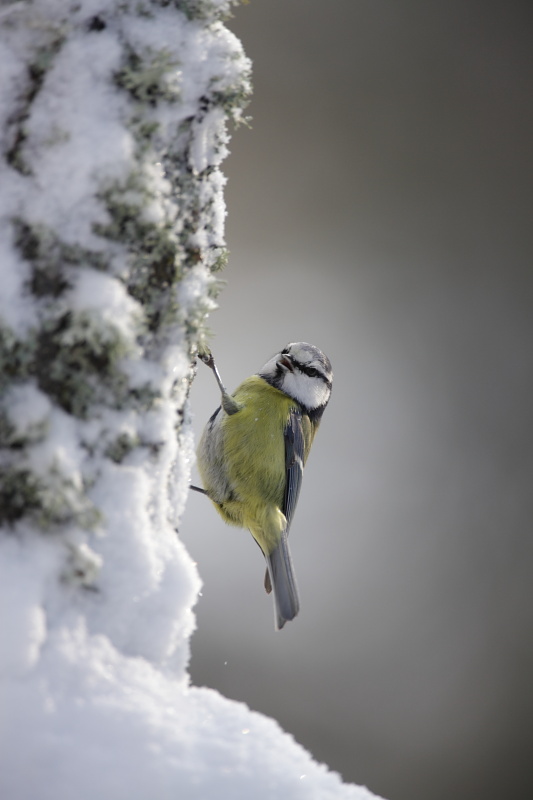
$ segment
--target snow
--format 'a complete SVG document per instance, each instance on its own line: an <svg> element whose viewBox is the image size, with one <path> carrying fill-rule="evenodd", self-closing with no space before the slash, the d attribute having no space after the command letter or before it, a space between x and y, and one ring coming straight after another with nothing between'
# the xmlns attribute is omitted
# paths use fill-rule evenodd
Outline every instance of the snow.
<svg viewBox="0 0 533 800"><path fill-rule="evenodd" d="M115 328L127 340L134 340L136 324L136 318L140 318L141 314L140 305L127 292L124 286L120 282L103 272L86 268L75 278L75 286L67 298L69 306L72 310L80 312L85 311L95 313Z"/></svg>
<svg viewBox="0 0 533 800"><path fill-rule="evenodd" d="M14 385L9 391L6 399L6 403L10 409L9 417L14 427L15 436L32 435L32 431L38 433L40 428L47 423L52 409L51 403L46 395L38 389L34 383L28 383L23 385Z"/></svg>
<svg viewBox="0 0 533 800"><path fill-rule="evenodd" d="M46 800L107 798L111 800L156 798L262 798L370 800L373 795L363 788L343 785L336 775L317 763L273 721L208 689L189 686L184 664L175 664L175 647L192 628L191 606L198 591L198 578L182 546L165 538L166 557L152 550L144 519L132 520L142 509L142 490L124 520L119 510L110 525L122 527L131 544L131 553L124 553L124 544L109 534L108 547L100 551L104 562L100 590L92 599L92 608L82 608L72 592L68 608L50 588L59 549L57 544L31 541L31 537L1 541L0 601L11 613L2 615L1 700L0 795L7 800L27 799ZM117 499L117 485L106 475L110 502ZM173 653L172 666L165 660Z"/></svg>
<svg viewBox="0 0 533 800"><path fill-rule="evenodd" d="M187 669L201 579L177 532L187 498L194 452L187 397L192 371L190 330L199 329L212 305L211 251L224 244L224 178L218 167L227 152L226 110L217 105L198 114L201 97L246 85L248 65L238 41L215 17L231 8L229 0L189 0L189 19L172 4L92 0L16 2L0 10L0 116L3 157L0 161L0 332L28 358L35 358L35 340L52 334L57 357L28 369L22 356L15 379L0 390L0 423L6 434L6 446L0 452L0 467L14 470L23 514L5 519L0 534L0 793L1 800L114 800L244 798L257 800L309 798L366 800L372 796L366 789L347 785L305 751L272 720L210 690L190 686ZM143 303L127 289L133 255L126 240L101 234L114 220L103 199L107 190L117 191L120 202L138 207L138 219L169 232L167 242L177 242L183 226L182 197L164 160L181 141L198 184L201 223L188 240L203 254L168 291L176 306L159 335L148 338ZM124 44L154 61L144 78L160 74L165 100L150 107L151 120L159 125L156 141L141 156L133 122L140 101L117 86L116 77L123 65ZM74 395L88 382L80 407L70 407L68 393L60 393L64 351L87 361L70 387ZM31 295L32 268L49 272L59 267L67 288ZM38 63L49 50L37 92L28 92L28 63ZM108 384L90 371L95 356L110 353ZM31 251L17 244L16 222L21 220L35 235ZM183 125L193 116L188 143L183 144ZM91 32L87 21L97 16L105 26Z"/></svg>
<svg viewBox="0 0 533 800"><path fill-rule="evenodd" d="M4 709L17 722L7 743L10 770L1 772L2 797L19 797L21 776L27 776L31 764L32 781L25 780L29 796L45 800L74 796L79 800L97 797L128 798L226 798L279 798L328 800L332 798L370 799L368 791L341 785L336 776L317 764L273 721L208 689L189 688L159 671L143 659L124 659L105 637L89 637L81 619L76 626L55 633L52 646L43 655L47 679L40 685L22 682L14 686ZM46 737L23 735L45 719L47 723Z"/></svg>
<svg viewBox="0 0 533 800"><path fill-rule="evenodd" d="M227 148L216 148L220 142L225 142L227 138L222 139L220 135L221 124L224 114L222 109L216 108L206 114L202 121L196 127L194 144L191 149L190 158L190 164L193 170L200 172L206 169L210 161L210 155L214 150L218 150L218 159L221 160L227 156Z"/></svg>

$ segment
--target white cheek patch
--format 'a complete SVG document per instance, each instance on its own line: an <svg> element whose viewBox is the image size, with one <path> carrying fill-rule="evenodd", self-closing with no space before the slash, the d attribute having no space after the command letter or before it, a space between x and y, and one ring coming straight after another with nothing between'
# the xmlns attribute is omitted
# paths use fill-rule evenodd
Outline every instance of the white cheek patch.
<svg viewBox="0 0 533 800"><path fill-rule="evenodd" d="M324 405L329 401L330 391L327 385L319 378L312 378L297 371L293 373L287 372L284 377L282 388L284 392L299 402L308 409L314 409Z"/></svg>

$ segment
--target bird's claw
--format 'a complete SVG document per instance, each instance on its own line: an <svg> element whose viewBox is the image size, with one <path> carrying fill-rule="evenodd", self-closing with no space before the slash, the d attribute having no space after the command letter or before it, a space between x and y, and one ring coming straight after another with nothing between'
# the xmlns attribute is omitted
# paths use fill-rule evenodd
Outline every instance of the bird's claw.
<svg viewBox="0 0 533 800"><path fill-rule="evenodd" d="M212 354L210 350L206 345L202 345L198 351L197 357L205 364L212 369L214 368L214 359Z"/></svg>

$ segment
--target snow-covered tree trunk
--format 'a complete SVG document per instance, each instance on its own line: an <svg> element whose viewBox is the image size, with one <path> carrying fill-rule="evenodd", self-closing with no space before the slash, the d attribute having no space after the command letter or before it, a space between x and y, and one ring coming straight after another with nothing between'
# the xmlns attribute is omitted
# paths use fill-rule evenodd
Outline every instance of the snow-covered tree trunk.
<svg viewBox="0 0 533 800"><path fill-rule="evenodd" d="M36 0L3 5L1 12L1 287L0 316L1 404L0 518L5 571L26 570L34 603L17 605L10 594L14 582L7 576L0 583L6 632L3 667L21 675L38 661L52 622L73 629L84 619L93 634L105 634L121 652L184 667L192 616L189 610L176 617L173 607L160 608L159 587L165 582L174 587L175 603L187 607L178 596L191 596L198 586L189 565L166 555L176 548L174 527L182 511L189 481L190 441L184 420L193 359L215 282L213 276L224 257L222 178L218 165L226 154L226 120L238 120L248 90L248 64L236 39L215 19L229 2L113 2ZM147 638L140 629L156 616L157 622ZM28 556L30 551L42 553L39 564Z"/></svg>
<svg viewBox="0 0 533 800"><path fill-rule="evenodd" d="M207 690L190 688L186 670L199 577L175 532L188 492L192 445L187 416L187 397L196 351L217 284L215 274L224 260L222 176L218 166L226 154L226 122L238 122L249 91L249 65L236 38L219 21L233 0L1 0L0 13L0 796L4 800L137 800L173 798L368 797L367 791L345 786L266 719Z"/></svg>

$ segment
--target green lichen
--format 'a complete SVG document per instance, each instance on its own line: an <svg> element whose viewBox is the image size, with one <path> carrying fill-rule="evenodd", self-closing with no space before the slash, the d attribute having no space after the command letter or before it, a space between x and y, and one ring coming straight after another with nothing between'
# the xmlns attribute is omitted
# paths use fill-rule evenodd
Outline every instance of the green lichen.
<svg viewBox="0 0 533 800"><path fill-rule="evenodd" d="M22 518L27 517L34 520L42 529L49 530L57 526L75 523L85 528L94 528L100 520L99 510L86 498L83 487L79 488L63 474L53 467L47 476L46 481L26 467L13 466L0 468L0 524L12 525Z"/></svg>
<svg viewBox="0 0 533 800"><path fill-rule="evenodd" d="M85 311L80 313L66 312L54 321L46 321L36 337L35 357L32 371L37 379L39 388L50 396L64 410L77 417L86 418L92 403L106 403L115 408L123 408L128 393L127 378L121 370L119 362L128 352L128 345L117 329L112 325L103 321L97 314Z"/></svg>
<svg viewBox="0 0 533 800"><path fill-rule="evenodd" d="M146 219L144 210L153 197L140 176L132 174L124 184L116 184L101 193L100 197L104 202L110 219L109 223L94 225L94 232L101 236L126 245L130 254L128 275L125 282L129 293L144 306L148 332L155 332L163 324L176 318L177 309L174 294L171 290L181 279L181 247L170 222L157 223Z"/></svg>
<svg viewBox="0 0 533 800"><path fill-rule="evenodd" d="M243 110L249 102L251 91L250 85L240 83L229 86L222 90L216 88L216 81L209 95L210 107L221 107L226 113L236 127L243 125L250 128L250 118L242 115Z"/></svg>
<svg viewBox="0 0 533 800"><path fill-rule="evenodd" d="M17 338L11 328L0 321L0 397L14 381L22 380L29 374L33 360L33 351L31 339L24 341Z"/></svg>
<svg viewBox="0 0 533 800"><path fill-rule="evenodd" d="M102 253L84 248L63 241L52 231L44 225L30 223L16 217L13 221L14 235L14 243L24 259L31 265L31 274L28 284L29 290L37 297L57 298L71 286L69 268L74 267L87 266L103 271L107 266L106 256Z"/></svg>
<svg viewBox="0 0 533 800"><path fill-rule="evenodd" d="M122 433L108 445L104 454L110 459L116 463L121 463L127 455L135 449L139 444L139 438L126 433Z"/></svg>
<svg viewBox="0 0 533 800"><path fill-rule="evenodd" d="M7 413L4 409L0 407L0 448L14 445L16 437L16 430L11 422Z"/></svg>
<svg viewBox="0 0 533 800"><path fill-rule="evenodd" d="M164 48L157 51L148 48L141 54L129 46L126 50L123 66L113 76L118 87L128 92L131 97L137 102L154 106L161 101L173 103L179 99L180 95L175 76L179 62Z"/></svg>
<svg viewBox="0 0 533 800"><path fill-rule="evenodd" d="M229 251L225 248L221 248L216 257L211 268L212 272L218 272L223 270L227 265L229 258ZM214 282L210 288L211 296L216 297L222 288L222 284L219 282Z"/></svg>
<svg viewBox="0 0 533 800"><path fill-rule="evenodd" d="M136 145L136 154L138 159L142 160L145 156L151 152L153 146L154 138L160 127L159 122L152 120L148 120L144 117L134 114L131 118L129 124L129 128L133 135Z"/></svg>
<svg viewBox="0 0 533 800"><path fill-rule="evenodd" d="M38 298L56 299L72 286L72 267L88 266L102 271L106 269L106 257L101 253L64 242L52 231L43 225L30 224L16 217L13 221L14 233L14 243L24 259L31 265L31 273L26 286L32 294Z"/></svg>
<svg viewBox="0 0 533 800"><path fill-rule="evenodd" d="M120 366L121 360L129 353L130 345L114 325L104 320L95 312L84 311L79 313L65 312L55 319L48 319L41 326L30 331L24 340L17 339L9 328L0 326L0 396L14 380L18 382L34 377L40 389L47 394L64 410L76 417L86 418L92 403L107 403L114 408L125 407L128 395L127 379Z"/></svg>
<svg viewBox="0 0 533 800"><path fill-rule="evenodd" d="M0 524L12 524L27 514L33 514L40 508L39 493L39 483L35 475L29 469L21 469L16 468L0 468Z"/></svg>
<svg viewBox="0 0 533 800"><path fill-rule="evenodd" d="M157 3L163 7L173 5L185 14L189 20L194 20L227 19L232 16L229 7L221 9L220 5L212 0L156 0ZM245 4L249 0L232 0L231 4L236 5L241 2Z"/></svg>

